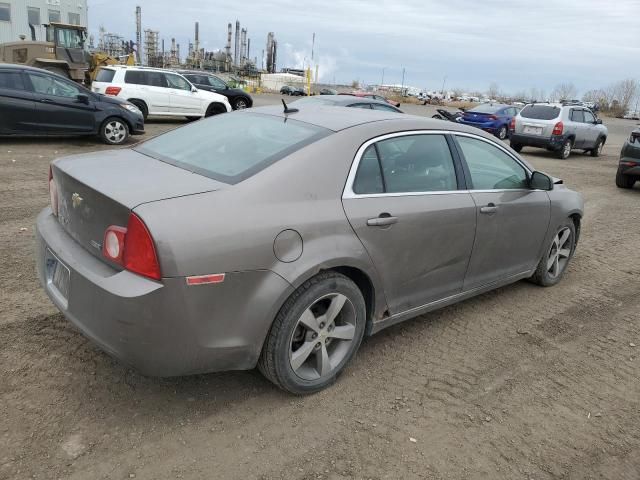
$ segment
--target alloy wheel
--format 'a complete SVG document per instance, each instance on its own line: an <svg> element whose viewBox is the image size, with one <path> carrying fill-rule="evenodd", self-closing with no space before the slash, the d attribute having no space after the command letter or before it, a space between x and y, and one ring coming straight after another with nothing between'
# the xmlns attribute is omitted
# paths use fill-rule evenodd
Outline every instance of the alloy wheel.
<svg viewBox="0 0 640 480"><path fill-rule="evenodd" d="M570 140L567 140L563 146L562 154L562 158L565 159L566 159L570 156L572 147L572 144Z"/></svg>
<svg viewBox="0 0 640 480"><path fill-rule="evenodd" d="M567 227L565 227L558 232L553 241L551 246L547 260L547 271L550 277L555 278L562 274L570 258L572 245L572 231Z"/></svg>
<svg viewBox="0 0 640 480"><path fill-rule="evenodd" d="M502 140L506 139L507 137L507 129L504 125L503 127L501 127L498 133L498 138Z"/></svg>
<svg viewBox="0 0 640 480"><path fill-rule="evenodd" d="M105 129L105 136L108 141L114 144L120 143L126 138L127 132L126 126L122 122L115 120L113 120L106 124Z"/></svg>
<svg viewBox="0 0 640 480"><path fill-rule="evenodd" d="M245 100L241 98L239 99L237 99L235 103L235 106L237 110L246 109L248 106L246 100Z"/></svg>
<svg viewBox="0 0 640 480"><path fill-rule="evenodd" d="M349 353L356 334L356 311L354 306L346 296L338 293L333 293L322 297L311 304L302 314L298 320L291 337L289 359L292 370L299 377L305 380L314 380L328 376L339 366Z"/></svg>

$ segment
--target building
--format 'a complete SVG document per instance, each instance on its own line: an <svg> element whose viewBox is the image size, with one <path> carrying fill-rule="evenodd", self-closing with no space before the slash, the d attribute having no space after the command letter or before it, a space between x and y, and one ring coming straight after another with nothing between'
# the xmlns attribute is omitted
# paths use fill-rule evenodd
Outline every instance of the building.
<svg viewBox="0 0 640 480"><path fill-rule="evenodd" d="M88 22L87 15L87 0L0 0L0 43L18 41L23 34L26 39L31 39L30 24L34 26L36 40L46 40L45 31L43 25L53 22L67 23L81 25L87 27Z"/></svg>

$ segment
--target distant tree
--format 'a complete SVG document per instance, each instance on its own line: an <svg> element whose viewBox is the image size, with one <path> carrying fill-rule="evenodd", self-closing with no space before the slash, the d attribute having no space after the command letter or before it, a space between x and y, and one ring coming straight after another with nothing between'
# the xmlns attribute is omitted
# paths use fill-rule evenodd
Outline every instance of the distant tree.
<svg viewBox="0 0 640 480"><path fill-rule="evenodd" d="M526 101L527 99L527 95L526 91L522 90L521 90L514 92L513 97L514 100L519 101Z"/></svg>
<svg viewBox="0 0 640 480"><path fill-rule="evenodd" d="M492 99L498 97L500 94L500 90L499 86L496 82L492 82L489 86L489 89L487 90L487 94L491 100Z"/></svg>
<svg viewBox="0 0 640 480"><path fill-rule="evenodd" d="M556 85L551 95L552 99L555 101L569 100L574 99L577 95L577 89L573 83L567 82L569 83L563 83Z"/></svg>
<svg viewBox="0 0 640 480"><path fill-rule="evenodd" d="M620 111L624 111L628 110L632 102L635 98L639 90L639 86L637 81L633 79L628 79L617 82L613 87L615 98L618 102Z"/></svg>
<svg viewBox="0 0 640 480"><path fill-rule="evenodd" d="M351 88L355 89L359 89L360 87L359 81L357 80L353 80L351 83Z"/></svg>

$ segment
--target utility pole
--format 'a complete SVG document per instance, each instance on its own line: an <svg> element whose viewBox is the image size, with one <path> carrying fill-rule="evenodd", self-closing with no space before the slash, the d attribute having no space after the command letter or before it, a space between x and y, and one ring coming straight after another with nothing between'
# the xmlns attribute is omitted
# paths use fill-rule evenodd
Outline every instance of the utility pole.
<svg viewBox="0 0 640 480"><path fill-rule="evenodd" d="M384 85L385 68L384 66L382 70L382 75L381 86Z"/></svg>
<svg viewBox="0 0 640 480"><path fill-rule="evenodd" d="M444 93L445 83L447 78L446 74L443 79L442 89L441 92L444 98Z"/></svg>
<svg viewBox="0 0 640 480"><path fill-rule="evenodd" d="M405 73L405 69L403 66L402 73L402 82L401 91L401 95L404 95L404 91Z"/></svg>

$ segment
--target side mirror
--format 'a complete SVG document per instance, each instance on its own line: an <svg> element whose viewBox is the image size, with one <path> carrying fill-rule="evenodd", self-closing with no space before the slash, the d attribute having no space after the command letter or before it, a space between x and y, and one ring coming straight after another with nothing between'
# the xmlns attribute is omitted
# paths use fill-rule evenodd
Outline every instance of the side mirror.
<svg viewBox="0 0 640 480"><path fill-rule="evenodd" d="M602 120L600 119L596 119L595 124L602 124Z"/></svg>
<svg viewBox="0 0 640 480"><path fill-rule="evenodd" d="M85 94L78 94L76 98L79 103L88 104L89 104L89 96Z"/></svg>
<svg viewBox="0 0 640 480"><path fill-rule="evenodd" d="M553 190L553 182L551 178L545 174L538 171L534 171L531 176L529 180L529 188L534 189L548 191Z"/></svg>
<svg viewBox="0 0 640 480"><path fill-rule="evenodd" d="M199 90L194 86L191 87L191 92L194 93L195 93Z"/></svg>

